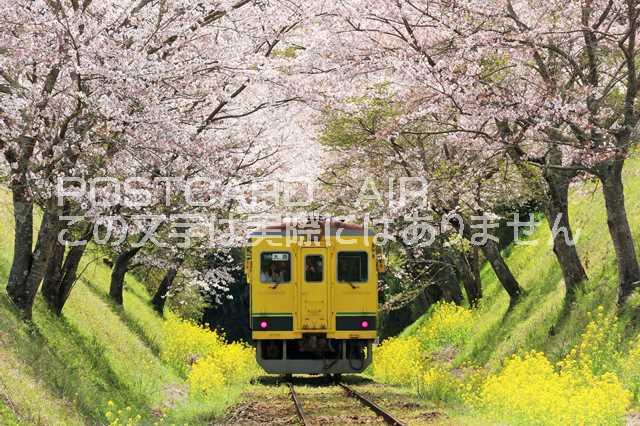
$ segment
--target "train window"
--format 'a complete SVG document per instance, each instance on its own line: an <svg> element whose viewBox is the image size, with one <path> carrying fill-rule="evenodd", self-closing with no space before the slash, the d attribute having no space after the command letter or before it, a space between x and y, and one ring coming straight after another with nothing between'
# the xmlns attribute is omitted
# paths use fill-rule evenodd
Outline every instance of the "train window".
<svg viewBox="0 0 640 426"><path fill-rule="evenodd" d="M339 252L337 258L337 278L339 282L345 282L349 283L360 282L366 282L368 279L368 256L366 252L362 251L354 252Z"/></svg>
<svg viewBox="0 0 640 426"><path fill-rule="evenodd" d="M287 283L291 281L291 255L287 252L264 252L261 254L260 271L260 278L262 283Z"/></svg>
<svg viewBox="0 0 640 426"><path fill-rule="evenodd" d="M305 258L305 282L323 282L323 255L306 255Z"/></svg>

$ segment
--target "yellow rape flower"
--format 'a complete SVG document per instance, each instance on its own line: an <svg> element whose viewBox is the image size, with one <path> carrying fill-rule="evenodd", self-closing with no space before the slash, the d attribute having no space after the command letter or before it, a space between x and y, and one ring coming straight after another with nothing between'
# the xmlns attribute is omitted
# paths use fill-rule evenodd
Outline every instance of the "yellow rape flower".
<svg viewBox="0 0 640 426"><path fill-rule="evenodd" d="M259 375L261 371L255 359L255 349L243 343L229 343L218 333L189 321L185 321L171 316L165 323L165 338L161 353L162 358L171 364L185 375L190 386L191 393L203 397L212 396L230 386L238 384L246 384Z"/></svg>

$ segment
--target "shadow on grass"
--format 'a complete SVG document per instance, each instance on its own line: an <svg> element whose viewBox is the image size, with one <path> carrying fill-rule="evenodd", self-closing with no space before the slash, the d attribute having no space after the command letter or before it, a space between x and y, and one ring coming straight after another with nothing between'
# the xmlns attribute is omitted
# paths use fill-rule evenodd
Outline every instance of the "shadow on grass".
<svg viewBox="0 0 640 426"><path fill-rule="evenodd" d="M124 307L116 304L99 288L91 281L83 278L82 281L92 293L102 300L110 309L114 314L118 316L123 323L149 348L155 356L160 355L160 347L158 343L146 333L144 327L137 321L129 315ZM134 297L138 297L138 294L133 293Z"/></svg>
<svg viewBox="0 0 640 426"><path fill-rule="evenodd" d="M42 301L38 300L34 308L35 321L26 323L22 321L19 313L10 302L4 293L0 297L0 325L10 338L7 347L23 364L27 373L46 386L57 397L72 404L89 424L97 424L104 421L101 405L112 399L119 406L134 406L140 409L148 410L150 404L120 380L103 354L104 349L98 341L82 336L77 329L64 318L57 317L47 309Z"/></svg>

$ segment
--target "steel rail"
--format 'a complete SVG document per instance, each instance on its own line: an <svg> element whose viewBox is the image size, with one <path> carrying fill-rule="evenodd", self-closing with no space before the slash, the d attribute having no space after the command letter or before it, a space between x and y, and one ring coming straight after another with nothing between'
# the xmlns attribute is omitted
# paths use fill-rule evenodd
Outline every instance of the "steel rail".
<svg viewBox="0 0 640 426"><path fill-rule="evenodd" d="M369 408L384 419L387 424L397 426L406 426L402 422L394 417L389 413L379 406L370 400L343 383L338 383L346 392L349 396L353 397Z"/></svg>
<svg viewBox="0 0 640 426"><path fill-rule="evenodd" d="M291 397L295 407L297 415L303 426L309 426L310 424L305 415L304 411L295 391L293 383L289 383Z"/></svg>

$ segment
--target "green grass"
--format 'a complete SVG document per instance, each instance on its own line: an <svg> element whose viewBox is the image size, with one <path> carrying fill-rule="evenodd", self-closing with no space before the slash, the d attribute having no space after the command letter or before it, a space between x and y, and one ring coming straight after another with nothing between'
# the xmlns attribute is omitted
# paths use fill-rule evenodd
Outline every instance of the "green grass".
<svg viewBox="0 0 640 426"><path fill-rule="evenodd" d="M7 406L7 402L0 401L0 424L10 426L14 426L19 424L17 419L14 413L11 408Z"/></svg>
<svg viewBox="0 0 640 426"><path fill-rule="evenodd" d="M604 203L598 184L594 182L576 184L572 192L570 204L570 214L573 228L580 233L577 246L590 279L578 293L576 306L563 322L558 324L565 291L560 268L553 253L550 238L551 233L546 222L542 223L528 240L538 241L536 245L517 245L504 250L507 262L527 292L515 308L507 312L509 299L490 267L486 265L481 272L484 295L474 323L471 341L457 358L459 362L468 361L494 369L498 368L507 357L533 350L541 350L554 359L560 359L578 342L580 335L588 321L588 313L601 305L609 312L615 312L617 293L617 272L614 252L608 231ZM625 184L626 206L636 242L640 242L640 217L637 213L640 209L640 160L634 159L628 161L625 171ZM622 322L626 321L628 337L638 333L638 324L628 322L629 315L623 315ZM403 334L412 334L416 327L428 317L428 311L417 323L407 328ZM638 306L627 306L628 313Z"/></svg>
<svg viewBox="0 0 640 426"><path fill-rule="evenodd" d="M107 299L110 271L96 250L88 250L81 267L82 275L72 292L61 319L52 315L41 298L37 297L32 323L25 324L9 301L3 286L0 292L0 425L73 425L104 424L108 401L113 401L117 408L131 407L131 413L143 415L144 424L151 424L163 413L167 421L195 424L216 418L240 392L232 388L228 397L203 402L190 399L184 379L158 358L164 320L151 309L149 296L143 285L131 276L127 276L123 308L114 305ZM13 230L10 196L6 190L0 190L0 205L9 207L0 212L0 283L6 283L12 258Z"/></svg>

